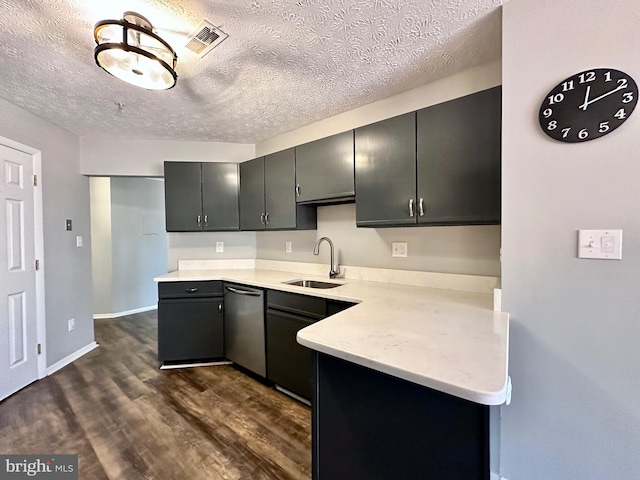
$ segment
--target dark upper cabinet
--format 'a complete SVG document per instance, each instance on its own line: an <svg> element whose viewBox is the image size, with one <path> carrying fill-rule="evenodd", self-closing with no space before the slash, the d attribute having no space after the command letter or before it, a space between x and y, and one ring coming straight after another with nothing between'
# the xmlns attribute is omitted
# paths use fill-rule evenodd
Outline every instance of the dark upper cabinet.
<svg viewBox="0 0 640 480"><path fill-rule="evenodd" d="M500 224L501 196L500 191L501 171L501 86L486 90L417 111L417 200L419 207L418 223L440 225L471 224Z"/></svg>
<svg viewBox="0 0 640 480"><path fill-rule="evenodd" d="M265 168L264 182L265 188L265 221L267 229L295 229L297 225L295 190L295 152L294 148L264 156Z"/></svg>
<svg viewBox="0 0 640 480"><path fill-rule="evenodd" d="M164 162L166 227L167 232L222 231L239 230L238 181L238 165L231 163L171 162Z"/></svg>
<svg viewBox="0 0 640 480"><path fill-rule="evenodd" d="M291 148L246 162L240 163L240 207L241 211L240 226L241 230L263 230L316 229L316 210L314 206L296 205L295 172L295 150Z"/></svg>
<svg viewBox="0 0 640 480"><path fill-rule="evenodd" d="M164 162L164 173L166 224L166 231L171 232L201 231L202 227L201 163L189 162Z"/></svg>
<svg viewBox="0 0 640 480"><path fill-rule="evenodd" d="M240 226L241 230L260 230L265 228L264 219L265 208L264 187L264 157L260 157L253 160L244 162L239 165L240 177Z"/></svg>
<svg viewBox="0 0 640 480"><path fill-rule="evenodd" d="M234 163L202 163L202 193L203 215L203 231L231 231L239 229L239 205L238 200L239 190L238 165Z"/></svg>
<svg viewBox="0 0 640 480"><path fill-rule="evenodd" d="M356 224L361 227L375 227L415 225L467 225L500 223L501 121L501 86L490 89L359 128L355 130L356 164L355 174L356 186Z"/></svg>
<svg viewBox="0 0 640 480"><path fill-rule="evenodd" d="M354 191L354 148L353 129L342 133L321 139L295 147L296 151L296 179L297 199L298 203L328 203L346 201L353 201Z"/></svg>
<svg viewBox="0 0 640 480"><path fill-rule="evenodd" d="M416 224L415 192L416 188L416 127L415 112L413 112L355 129L355 150L356 154L355 173L356 199L356 225L361 226L398 226Z"/></svg>

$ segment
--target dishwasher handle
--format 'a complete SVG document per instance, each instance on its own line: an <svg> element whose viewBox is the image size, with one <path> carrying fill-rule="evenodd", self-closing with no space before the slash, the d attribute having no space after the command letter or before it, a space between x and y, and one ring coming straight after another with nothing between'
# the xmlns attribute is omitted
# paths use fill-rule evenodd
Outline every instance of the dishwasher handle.
<svg viewBox="0 0 640 480"><path fill-rule="evenodd" d="M260 297L263 293L255 291L247 290L243 290L235 288L230 286L226 286L226 289L231 292L236 294L250 296L256 297Z"/></svg>

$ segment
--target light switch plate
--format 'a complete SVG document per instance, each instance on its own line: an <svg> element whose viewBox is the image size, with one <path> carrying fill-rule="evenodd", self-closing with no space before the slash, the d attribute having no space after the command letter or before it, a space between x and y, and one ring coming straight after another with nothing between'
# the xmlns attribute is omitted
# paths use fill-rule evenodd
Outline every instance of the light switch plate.
<svg viewBox="0 0 640 480"><path fill-rule="evenodd" d="M81 248L79 247L83 247L83 236L76 236L76 247Z"/></svg>
<svg viewBox="0 0 640 480"><path fill-rule="evenodd" d="M617 230L612 229L608 230L578 230L578 258L597 259L621 260L622 246L622 230Z"/></svg>

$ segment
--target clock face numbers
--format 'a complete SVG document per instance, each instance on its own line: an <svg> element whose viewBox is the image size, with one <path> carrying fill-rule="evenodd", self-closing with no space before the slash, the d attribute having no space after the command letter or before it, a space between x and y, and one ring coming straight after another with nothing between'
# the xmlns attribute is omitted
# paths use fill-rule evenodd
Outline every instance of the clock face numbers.
<svg viewBox="0 0 640 480"><path fill-rule="evenodd" d="M571 143L583 142L595 139L610 133L626 121L633 111L638 100L638 88L634 80L626 73L613 69L592 69L574 75L564 80L548 93L541 105L539 115L540 126L547 135L556 140Z"/></svg>

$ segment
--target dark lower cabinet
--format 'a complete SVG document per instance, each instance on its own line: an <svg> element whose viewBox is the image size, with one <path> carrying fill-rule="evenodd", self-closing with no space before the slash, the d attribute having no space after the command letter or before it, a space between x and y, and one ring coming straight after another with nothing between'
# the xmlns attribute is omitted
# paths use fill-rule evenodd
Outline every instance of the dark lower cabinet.
<svg viewBox="0 0 640 480"><path fill-rule="evenodd" d="M489 407L455 397L320 353L314 353L314 394L312 415L313 447L313 480L329 480L356 479L379 480L399 479L406 480L488 480L490 476L489 457Z"/></svg>
<svg viewBox="0 0 640 480"><path fill-rule="evenodd" d="M296 339L299 330L311 324L352 306L352 303L329 300L322 298L271 290L267 290L267 299L266 332L267 356L267 378L279 386L307 400L312 400L312 350L299 344Z"/></svg>
<svg viewBox="0 0 640 480"><path fill-rule="evenodd" d="M158 312L158 360L163 363L177 363L190 361L218 359L224 357L224 334L222 282L218 281L204 281L200 282L160 282L158 286L159 293Z"/></svg>
<svg viewBox="0 0 640 480"><path fill-rule="evenodd" d="M266 317L267 327L267 357L268 379L280 386L306 399L311 399L312 351L296 342L297 331L312 324L314 320L309 320L303 317L269 309Z"/></svg>

